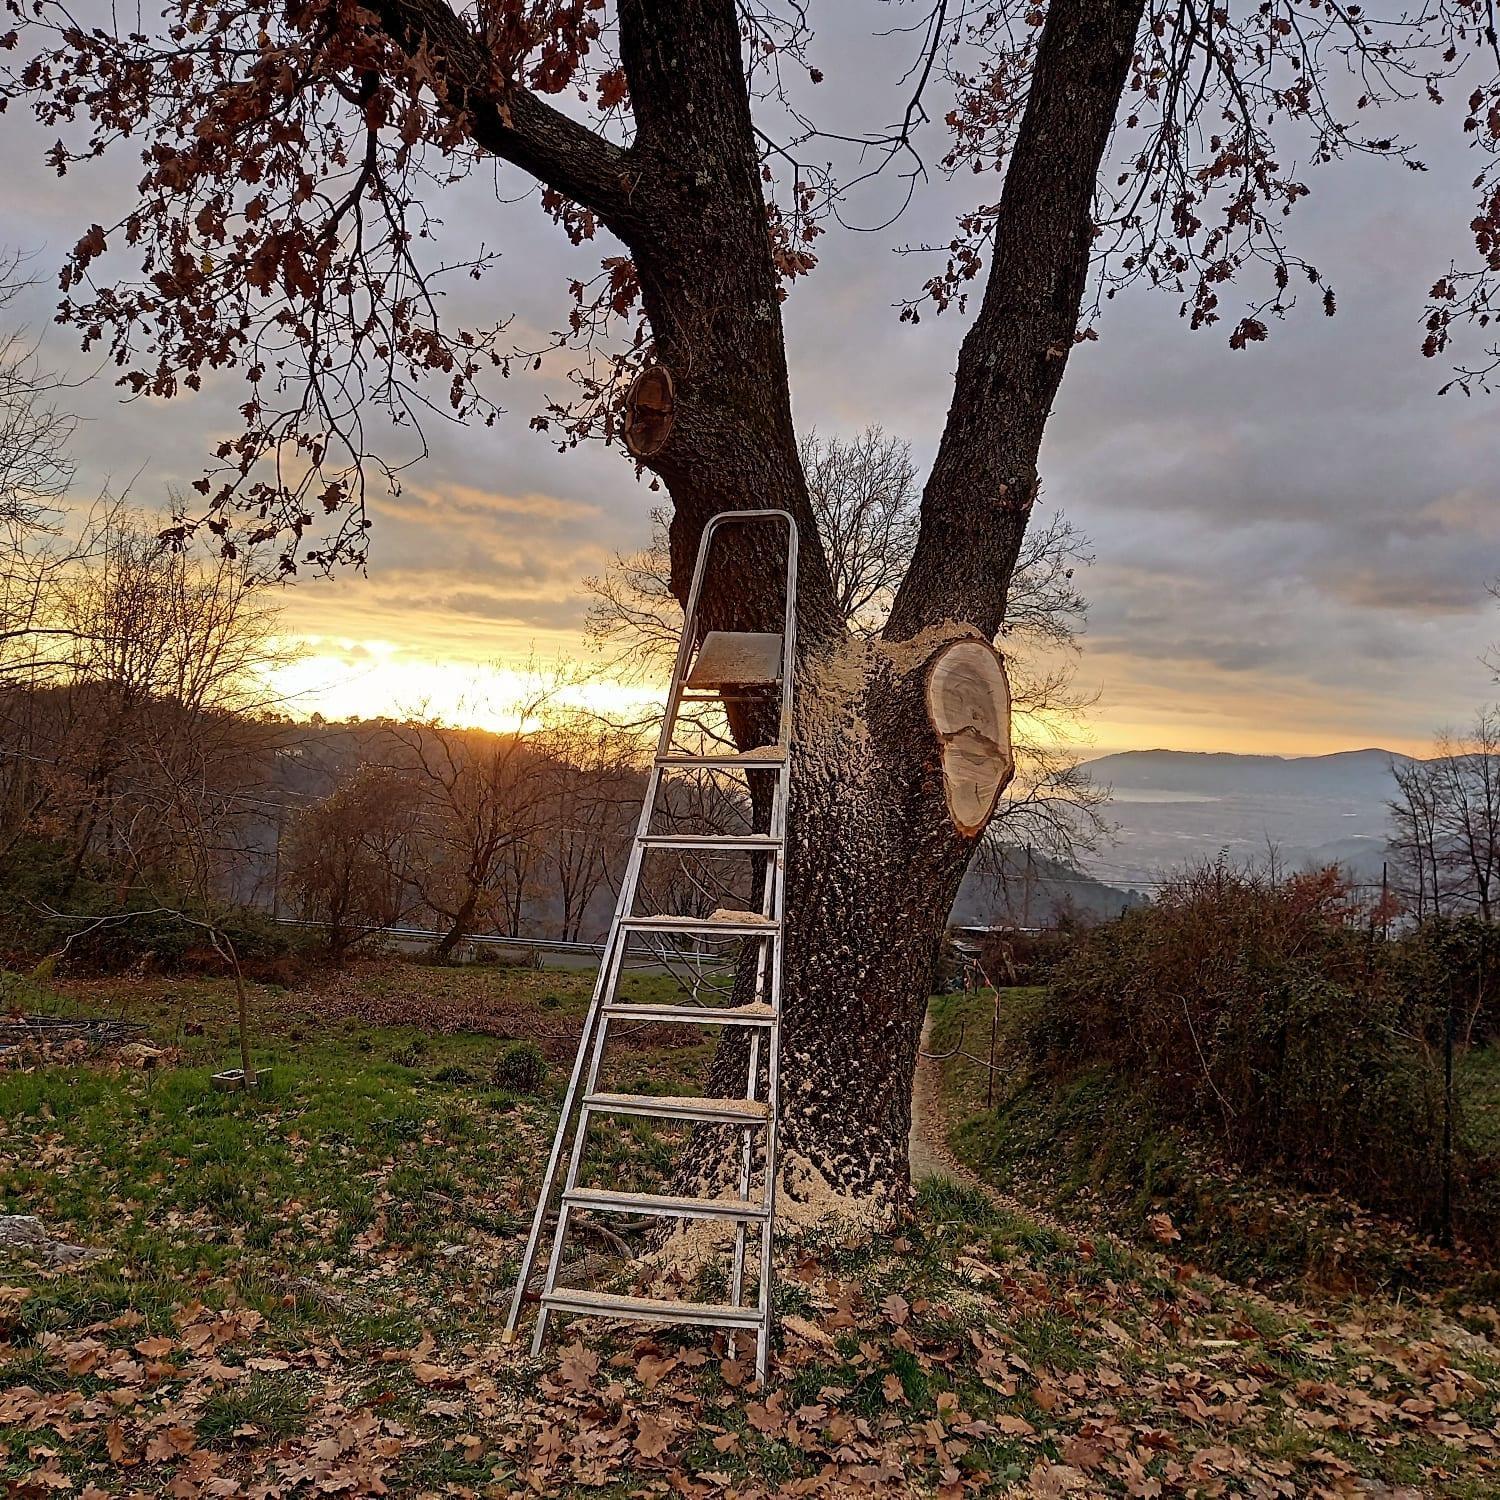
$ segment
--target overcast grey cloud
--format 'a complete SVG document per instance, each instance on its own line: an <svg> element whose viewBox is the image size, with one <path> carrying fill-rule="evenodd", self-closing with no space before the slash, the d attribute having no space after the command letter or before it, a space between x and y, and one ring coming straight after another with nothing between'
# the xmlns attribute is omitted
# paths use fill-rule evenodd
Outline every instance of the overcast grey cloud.
<svg viewBox="0 0 1500 1500"><path fill-rule="evenodd" d="M1326 319L1313 296L1259 346L1231 353L1227 327L1190 333L1170 295L1134 289L1108 306L1096 341L1075 352L1043 453L1044 498L1091 535L1098 560L1085 583L1093 604L1082 675L1100 690L1096 743L1296 751L1375 743L1413 750L1493 689L1480 657L1499 627L1486 586L1500 566L1500 410L1490 400L1437 395L1446 370L1419 355L1424 292L1465 244L1473 170L1453 112L1419 109L1396 122L1419 135L1431 170L1417 175L1385 162L1342 163L1310 172L1314 193L1292 220L1296 245L1338 288L1339 315ZM562 454L527 419L565 385L555 361L502 387L510 416L494 429L433 428L431 454L397 499L378 502L369 578L304 579L287 593L288 624L335 660L461 664L575 650L586 602L579 580L646 539L653 495L618 454L590 448ZM927 464L947 409L963 319L956 313L902 325L894 308L930 271L895 246L948 239L954 214L996 185L933 176L895 229L881 235L834 231L819 242L820 268L793 288L785 308L796 417L801 427L848 433L872 421L910 440ZM457 282L453 307L483 320L515 312L518 342L539 338L566 317L565 280L591 271L608 246L571 247L529 200L501 207L495 196L523 194L526 181L509 169L465 182L436 205L455 247L501 244L501 265L480 283ZM216 436L234 430L239 382L220 376L198 398L122 404L106 372L79 389L79 497L131 478L148 503L191 483ZM5 116L4 241L32 251L47 274L87 225L123 203L132 165L126 153L60 181L40 161L45 138L15 113ZM865 8L827 7L819 49L828 80L817 104L838 125L886 122L908 42L870 37ZM66 332L51 328L45 288L28 303L49 359L79 377L93 369ZM850 219L874 222L889 208L894 183L881 181L847 206Z"/></svg>

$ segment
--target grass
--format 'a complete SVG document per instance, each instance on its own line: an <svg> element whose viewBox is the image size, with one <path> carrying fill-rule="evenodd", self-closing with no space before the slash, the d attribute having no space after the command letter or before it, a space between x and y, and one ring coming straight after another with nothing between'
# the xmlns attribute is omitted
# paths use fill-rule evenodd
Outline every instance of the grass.
<svg viewBox="0 0 1500 1500"><path fill-rule="evenodd" d="M913 1495L1083 1484L1086 1493L1185 1492L1191 1462L1230 1490L1318 1490L1337 1461L1371 1483L1406 1484L1464 1499L1495 1492L1487 1451L1454 1433L1493 1426L1499 1371L1470 1345L1453 1344L1430 1310L1342 1309L1337 1328L1319 1313L1239 1293L1159 1258L1067 1235L958 1182L924 1182L911 1220L875 1242L787 1247L775 1299L782 1325L776 1390L752 1391L721 1340L696 1330L565 1332L538 1366L495 1340L589 977L520 971L455 972L394 965L367 967L309 994L258 990L257 1062L269 1081L257 1094L218 1094L208 1077L235 1052L228 991L210 982L117 982L27 993L26 1007L133 1015L180 1049L152 1072L117 1068L107 1058L0 1073L0 1209L40 1213L50 1231L103 1253L62 1270L15 1258L0 1263L0 1488L234 1494L259 1481L275 1493L624 1495L652 1488L696 1493L885 1491ZM594 1141L600 1181L659 1185L679 1149L677 1135L610 1119ZM615 1076L622 1087L676 1091L694 1088L706 1048L664 1045L661 1027L626 1034ZM501 1090L490 1079L506 1033L536 1038L552 1065L538 1095ZM1432 1402L1433 1416L1367 1420L1372 1406Z"/></svg>
<svg viewBox="0 0 1500 1500"><path fill-rule="evenodd" d="M1473 1049L1459 1059L1455 1071L1455 1091L1462 1103L1464 1130L1474 1145L1500 1161L1500 1043Z"/></svg>

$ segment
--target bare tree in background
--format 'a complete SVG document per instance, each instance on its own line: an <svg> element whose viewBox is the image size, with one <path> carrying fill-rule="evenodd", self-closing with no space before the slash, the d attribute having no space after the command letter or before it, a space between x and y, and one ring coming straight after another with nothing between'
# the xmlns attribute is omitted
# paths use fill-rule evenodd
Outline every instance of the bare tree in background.
<svg viewBox="0 0 1500 1500"><path fill-rule="evenodd" d="M545 791L537 837L559 907L559 934L565 941L578 941L592 900L618 873L641 797L640 741L633 733L616 729L592 716L573 715L556 722L541 735L537 750L545 757Z"/></svg>
<svg viewBox="0 0 1500 1500"><path fill-rule="evenodd" d="M24 327L9 327L0 332L0 537L5 545L16 546L26 533L47 525L65 495L74 473L67 451L77 420L57 406L55 397L65 384L40 364L36 344ZM0 253L0 317L33 282L26 275L26 258L17 252Z"/></svg>
<svg viewBox="0 0 1500 1500"><path fill-rule="evenodd" d="M444 929L434 955L445 962L468 934L496 927L521 907L519 892L508 899L506 882L530 863L517 857L518 847L538 843L547 791L543 756L524 728L538 725L560 683L542 679L533 670L527 688L512 710L521 728L505 734L458 728L436 719L391 726L397 768L412 776L418 785L423 832L421 857L411 875L423 903Z"/></svg>
<svg viewBox="0 0 1500 1500"><path fill-rule="evenodd" d="M247 559L164 547L151 520L115 506L90 555L73 561L52 580L49 611L67 647L57 664L33 683L5 692L0 727L6 735L13 780L4 804L12 821L4 836L34 833L65 844L70 883L92 855L112 864L121 894L145 876L166 880L211 829L223 876L240 841L233 831L253 815L266 788L275 733L259 719L272 697L266 677L286 656L277 638L275 604Z"/></svg>
<svg viewBox="0 0 1500 1500"><path fill-rule="evenodd" d="M878 426L869 426L848 441L811 432L798 443L810 499L832 579L836 606L845 623L859 634L874 634L883 622L915 548L919 526L920 486L909 443L887 434Z"/></svg>
<svg viewBox="0 0 1500 1500"><path fill-rule="evenodd" d="M409 915L418 897L412 875L422 838L420 822L421 789L413 777L385 766L359 765L328 796L299 813L289 826L282 857L285 882L303 916L324 926L331 956L340 963L372 928L395 925Z"/></svg>
<svg viewBox="0 0 1500 1500"><path fill-rule="evenodd" d="M52 586L59 572L76 556L78 547L61 542L59 509L74 473L68 450L77 420L57 404L65 383L40 363L36 343L24 327L0 327L0 685L28 680L56 663L59 630L49 614ZM13 251L0 254L0 319L33 282L28 278L26 257Z"/></svg>
<svg viewBox="0 0 1500 1500"><path fill-rule="evenodd" d="M1433 758L1392 766L1398 792L1389 805L1393 826L1390 850L1395 858L1398 890L1417 917L1473 913L1486 922L1494 921L1500 901L1500 707L1481 708L1464 734L1445 731L1436 738Z"/></svg>
<svg viewBox="0 0 1500 1500"><path fill-rule="evenodd" d="M1094 698L1076 685L1075 659L1087 605L1075 574L1093 561L1089 541L1059 512L1028 529L1017 557L1002 634L1011 686L1016 773L981 845L978 869L993 877L1010 867L1004 849L1029 844L1066 863L1097 847L1107 830L1102 811L1110 795L1082 770L1071 743ZM878 634L917 541L919 488L910 444L871 425L849 441L812 434L800 444L810 497L843 624L860 635ZM667 512L652 513L652 545L637 553L619 554L604 573L584 580L591 596L586 631L611 672L628 681L667 673L676 651L683 613L671 589ZM698 723L699 731L712 736L714 725Z"/></svg>

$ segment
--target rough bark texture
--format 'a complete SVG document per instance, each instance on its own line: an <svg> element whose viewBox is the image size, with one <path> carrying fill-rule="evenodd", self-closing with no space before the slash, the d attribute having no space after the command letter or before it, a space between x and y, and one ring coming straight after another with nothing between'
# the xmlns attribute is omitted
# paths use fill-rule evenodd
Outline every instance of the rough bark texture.
<svg viewBox="0 0 1500 1500"><path fill-rule="evenodd" d="M620 50L638 134L628 149L607 144L541 101L469 81L449 91L473 122L480 143L595 210L634 255L659 360L672 371L675 413L667 442L646 461L666 483L675 505L671 533L674 587L683 594L702 527L715 511L752 506L784 507L797 518L802 545L798 703L786 903L783 1141L793 1193L806 1186L889 1205L905 1192L911 1081L928 987L948 911L976 840L955 830L944 799L939 744L924 710L924 674L935 651L968 634L991 640L1003 622L1006 592L1035 493L1040 440L1074 336L1089 264L1094 181L1125 82L1144 0L1056 0L1048 7L1029 98L1003 189L991 267L978 316L963 343L949 418L923 499L921 538L882 642L852 641L841 626L796 450L777 284L756 157L735 0L620 0ZM702 603L705 628L779 629L781 539L760 535L736 544ZM435 0L376 0L377 13L406 46L448 56L466 81L486 76ZM735 1039L728 1038L713 1069L726 1093L744 1086ZM742 745L766 739L765 726L735 720ZM710 1166L706 1141L692 1170Z"/></svg>
<svg viewBox="0 0 1500 1500"><path fill-rule="evenodd" d="M1093 187L1125 83L1143 8L1142 0L1071 0L1049 7L1025 110L1006 176L996 223L993 257L980 310L962 346L952 403L934 467L924 490L921 531L913 562L896 598L886 635L900 638L945 619L961 617L992 638L1003 623L1006 593L1034 498L1041 438L1076 332L1093 239Z"/></svg>

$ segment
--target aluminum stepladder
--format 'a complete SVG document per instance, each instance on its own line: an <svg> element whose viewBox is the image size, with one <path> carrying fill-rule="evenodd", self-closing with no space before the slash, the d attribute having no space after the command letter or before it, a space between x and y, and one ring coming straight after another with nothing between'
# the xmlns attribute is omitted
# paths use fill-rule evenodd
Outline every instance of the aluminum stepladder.
<svg viewBox="0 0 1500 1500"><path fill-rule="evenodd" d="M568 1161L532 1342L532 1355L539 1354L551 1312L567 1312L635 1321L693 1324L756 1332L756 1375L763 1384L768 1372L771 1326L771 1275L778 1125L784 873L795 652L798 539L794 517L782 509L722 511L707 522L700 541L665 713L632 846L532 1221L505 1328L506 1341L514 1339L564 1151ZM636 1298L557 1286L570 1215L577 1210L668 1218L732 1220L734 1239L729 1301L721 1304ZM578 1186L590 1121L598 1113L724 1125L743 1132L737 1197L709 1199L588 1189ZM742 1098L661 1097L597 1092L611 1021L747 1027L749 1034L747 1081ZM733 1006L669 1005L622 1001L618 992L628 942L634 937L739 938L755 944L752 1000ZM722 526L770 522L787 528L783 632L708 631L698 643L698 608L713 541ZM760 854L765 860L759 912L715 912L707 917L635 914L644 855L651 850ZM664 775L677 768L774 773L767 832L735 835L655 833L652 828ZM775 741L749 750L696 753L673 750L675 733L683 704L746 697L779 688L779 726ZM747 1235L753 1225L760 1233L758 1298L752 1305L743 1303ZM757 1132L764 1132L762 1192L751 1198ZM763 1042L766 1049L765 1097L758 1097Z"/></svg>

